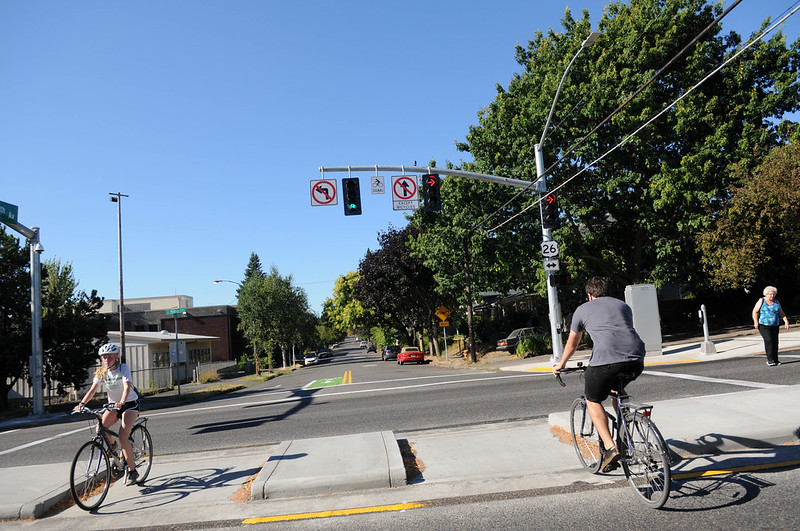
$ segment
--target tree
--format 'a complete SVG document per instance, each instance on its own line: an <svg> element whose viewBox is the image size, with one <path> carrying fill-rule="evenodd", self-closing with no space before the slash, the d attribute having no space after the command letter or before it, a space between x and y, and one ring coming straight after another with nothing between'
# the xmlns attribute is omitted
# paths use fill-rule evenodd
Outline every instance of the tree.
<svg viewBox="0 0 800 531"><path fill-rule="evenodd" d="M545 166L553 165L547 176L549 190L558 187L564 225L554 233L561 244L563 261L586 275L601 274L622 285L639 282L703 284L704 280L694 238L711 223L706 211L710 203L717 208L726 199L724 193L736 177L730 168L753 169L762 155L783 142L797 124L783 118L800 107L800 93L796 88L800 64L799 41L788 47L780 34L759 43L618 148L608 153L647 120L669 105L736 50L742 39L734 33L722 36L719 24L703 35L698 43L620 110L616 109L721 13L721 5L698 0L633 0L608 3L597 25L602 34L594 46L583 51L566 79L544 147ZM534 151L565 67L592 28L588 11L577 21L568 9L562 21L564 32L537 33L526 47L518 46L515 54L522 69L482 112L459 149L472 153L477 171L534 180L536 174ZM537 199L522 195L512 211ZM602 122L598 130L583 143L576 144ZM520 226L521 231L536 233L534 228ZM498 214L509 218L512 212Z"/></svg>
<svg viewBox="0 0 800 531"><path fill-rule="evenodd" d="M274 264L269 273L262 278L256 275L251 277L244 282L240 291L237 309L240 319L239 328L250 342L267 354L269 370L273 370L273 353L276 348L280 348L285 358L286 350L297 338L312 333L315 322L309 319L307 296L301 288L293 286L291 275L285 277L280 275ZM305 331L305 327L310 327L312 331Z"/></svg>
<svg viewBox="0 0 800 531"><path fill-rule="evenodd" d="M356 296L356 287L359 277L358 272L349 272L338 277L335 281L332 298L327 299L323 304L323 315L325 320L337 330L346 335L351 330L368 330L372 319L371 312L363 306Z"/></svg>
<svg viewBox="0 0 800 531"><path fill-rule="evenodd" d="M733 186L726 195L730 197L721 211L710 213L716 222L707 230L699 234L698 241L703 263L714 286L721 288L738 288L770 283L779 285L785 282L797 287L800 283L800 203L800 143L773 149L755 173L742 175L742 186Z"/></svg>
<svg viewBox="0 0 800 531"><path fill-rule="evenodd" d="M419 234L419 230L410 225L402 230L392 228L377 235L381 248L374 252L368 252L359 265L359 275L355 290L355 297L367 308L373 309L376 320L402 331L410 340L410 329L427 330L431 339L436 337L434 314L441 298L436 292L436 284L433 272L425 266L422 259L413 256L409 246L411 238ZM433 342L436 354L438 354L438 343Z"/></svg>
<svg viewBox="0 0 800 531"><path fill-rule="evenodd" d="M42 304L43 309L42 334L44 357L44 378L51 385L56 384L56 393L60 396L66 395L66 386L78 388L85 383L88 369L95 363L99 346L107 340L106 331L106 316L98 314L103 302L94 289L90 295L78 290L78 284L71 263L62 264L57 258L45 262L44 266Z"/></svg>
<svg viewBox="0 0 800 531"><path fill-rule="evenodd" d="M251 252L251 255L244 274L244 282L252 278L265 278L266 276L262 268L262 265L259 256L255 252Z"/></svg>
<svg viewBox="0 0 800 531"><path fill-rule="evenodd" d="M7 233L4 226L0 224L0 317L0 380L0 409L8 409L8 393L19 379L27 375L29 357L31 353L31 328L29 256L25 249L20 247L18 239Z"/></svg>

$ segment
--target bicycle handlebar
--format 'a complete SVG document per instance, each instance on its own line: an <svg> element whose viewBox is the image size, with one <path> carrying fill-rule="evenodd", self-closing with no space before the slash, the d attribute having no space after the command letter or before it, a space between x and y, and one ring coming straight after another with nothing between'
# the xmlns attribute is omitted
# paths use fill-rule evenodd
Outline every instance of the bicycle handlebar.
<svg viewBox="0 0 800 531"><path fill-rule="evenodd" d="M585 372L586 368L580 361L576 367L565 367L559 371L559 374L556 374L556 379L561 387L566 387L566 383L564 383L561 377L561 373L581 372Z"/></svg>
<svg viewBox="0 0 800 531"><path fill-rule="evenodd" d="M92 414L98 416L105 411L117 411L121 408L115 407L115 403L106 403L96 409L92 409L86 406L85 405L78 410L72 410L71 414L81 413L84 414Z"/></svg>

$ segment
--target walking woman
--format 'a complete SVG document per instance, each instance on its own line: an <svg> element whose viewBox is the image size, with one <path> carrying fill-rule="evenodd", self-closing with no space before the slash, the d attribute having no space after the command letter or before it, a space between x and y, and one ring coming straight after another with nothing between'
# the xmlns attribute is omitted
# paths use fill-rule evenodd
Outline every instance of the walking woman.
<svg viewBox="0 0 800 531"><path fill-rule="evenodd" d="M753 310L752 315L754 326L759 331L762 336L764 341L767 360L767 365L772 366L776 366L780 364L778 360L778 348L779 320L783 319L786 330L789 330L789 321L779 303L775 298L777 293L777 288L768 285L763 292L763 297L758 300Z"/></svg>

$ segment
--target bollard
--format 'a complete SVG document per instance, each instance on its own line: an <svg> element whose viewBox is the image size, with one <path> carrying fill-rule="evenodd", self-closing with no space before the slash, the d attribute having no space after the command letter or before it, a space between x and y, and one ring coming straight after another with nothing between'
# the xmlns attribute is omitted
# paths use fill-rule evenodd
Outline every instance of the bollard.
<svg viewBox="0 0 800 531"><path fill-rule="evenodd" d="M714 344L710 341L707 315L706 308L704 304L702 304L699 312L699 316L703 324L704 340L701 346L701 354L706 355L712 355L717 353Z"/></svg>

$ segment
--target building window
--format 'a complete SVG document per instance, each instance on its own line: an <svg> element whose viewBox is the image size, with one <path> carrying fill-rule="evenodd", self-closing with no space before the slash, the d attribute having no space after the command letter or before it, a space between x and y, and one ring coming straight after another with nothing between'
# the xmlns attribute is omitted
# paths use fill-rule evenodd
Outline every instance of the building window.
<svg viewBox="0 0 800 531"><path fill-rule="evenodd" d="M193 349L189 350L188 354L189 362L193 364L206 363L211 362L211 355L210 348L203 348L199 349Z"/></svg>

